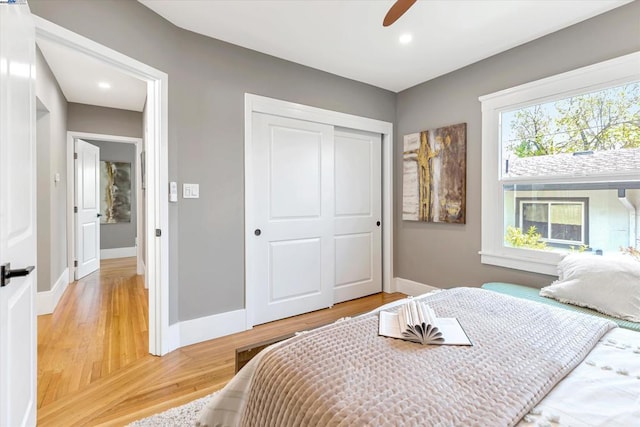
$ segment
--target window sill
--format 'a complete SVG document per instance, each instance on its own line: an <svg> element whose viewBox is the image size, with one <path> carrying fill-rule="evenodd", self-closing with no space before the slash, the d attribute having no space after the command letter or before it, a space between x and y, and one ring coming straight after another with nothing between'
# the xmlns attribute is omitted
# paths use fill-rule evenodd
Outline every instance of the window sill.
<svg viewBox="0 0 640 427"><path fill-rule="evenodd" d="M557 276L557 265L562 257L559 253L557 259L552 260L529 257L517 256L510 254L482 251L480 251L481 259L481 263L531 272L548 275Z"/></svg>

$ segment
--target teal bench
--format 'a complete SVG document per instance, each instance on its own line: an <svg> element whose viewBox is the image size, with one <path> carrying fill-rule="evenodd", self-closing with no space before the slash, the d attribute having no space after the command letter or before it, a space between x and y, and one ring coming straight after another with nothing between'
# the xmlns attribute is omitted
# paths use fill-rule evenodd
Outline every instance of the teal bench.
<svg viewBox="0 0 640 427"><path fill-rule="evenodd" d="M550 298L544 297L539 295L539 289L529 287L521 285L497 282L483 283L482 288L504 294L545 304L563 308L596 316L608 319L618 324L620 327L637 331L640 331L640 323L628 321L612 317L590 309L560 302Z"/></svg>

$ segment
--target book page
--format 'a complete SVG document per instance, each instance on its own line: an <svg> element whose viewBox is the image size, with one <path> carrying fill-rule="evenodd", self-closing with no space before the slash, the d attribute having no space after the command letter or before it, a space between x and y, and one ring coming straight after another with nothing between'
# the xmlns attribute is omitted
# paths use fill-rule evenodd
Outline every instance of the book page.
<svg viewBox="0 0 640 427"><path fill-rule="evenodd" d="M435 318L435 324L443 336L444 340L443 344L448 345L472 345L470 340L462 328L459 322L456 318Z"/></svg>
<svg viewBox="0 0 640 427"><path fill-rule="evenodd" d="M384 311L379 312L379 335L381 335L396 338L402 338L402 332L400 327L400 323L398 319L399 316L397 314Z"/></svg>
<svg viewBox="0 0 640 427"><path fill-rule="evenodd" d="M456 318L436 318L434 324L442 334L444 341L440 344L447 345L473 345ZM382 311L379 314L379 335L395 338L406 339L402 334L403 330L401 328L398 314Z"/></svg>

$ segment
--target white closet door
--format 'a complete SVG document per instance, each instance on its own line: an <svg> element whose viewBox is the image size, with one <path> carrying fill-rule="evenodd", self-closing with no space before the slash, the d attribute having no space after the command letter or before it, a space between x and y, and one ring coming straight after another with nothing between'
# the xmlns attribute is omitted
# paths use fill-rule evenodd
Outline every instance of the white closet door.
<svg viewBox="0 0 640 427"><path fill-rule="evenodd" d="M381 216L381 135L350 130L335 130L335 209L334 213L335 267L334 302L336 303L376 293L382 291Z"/></svg>
<svg viewBox="0 0 640 427"><path fill-rule="evenodd" d="M251 159L253 178L250 190L254 204L249 216L254 233L247 237L247 281L253 284L252 288L256 289L254 323L259 324L331 306L333 302L334 262L334 188L333 127L326 125L257 113L253 113Z"/></svg>

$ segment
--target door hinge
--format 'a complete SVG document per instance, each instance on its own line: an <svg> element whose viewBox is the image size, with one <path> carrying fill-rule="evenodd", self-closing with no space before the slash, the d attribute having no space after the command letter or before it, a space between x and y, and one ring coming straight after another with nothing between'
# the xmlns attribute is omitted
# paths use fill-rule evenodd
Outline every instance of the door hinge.
<svg viewBox="0 0 640 427"><path fill-rule="evenodd" d="M78 213L78 207L76 206L74 206L74 213Z"/></svg>
<svg viewBox="0 0 640 427"><path fill-rule="evenodd" d="M76 260L74 260L74 267L78 267L78 261Z"/></svg>
<svg viewBox="0 0 640 427"><path fill-rule="evenodd" d="M78 159L78 153L74 153L74 159Z"/></svg>
<svg viewBox="0 0 640 427"><path fill-rule="evenodd" d="M156 237L160 237L161 235L161 229L156 229L155 233Z"/></svg>

